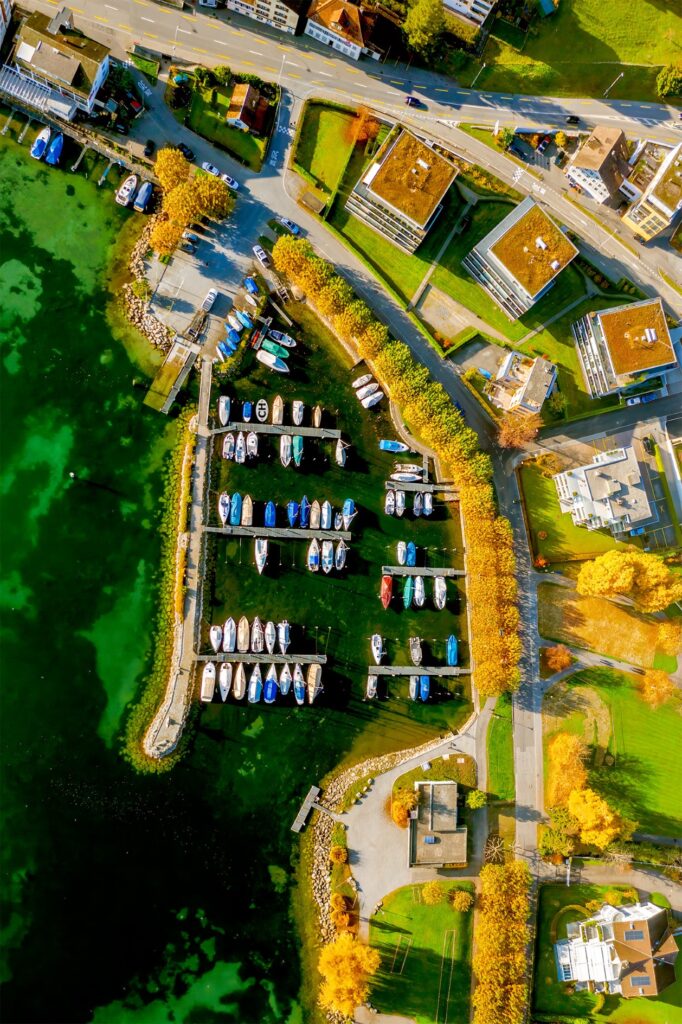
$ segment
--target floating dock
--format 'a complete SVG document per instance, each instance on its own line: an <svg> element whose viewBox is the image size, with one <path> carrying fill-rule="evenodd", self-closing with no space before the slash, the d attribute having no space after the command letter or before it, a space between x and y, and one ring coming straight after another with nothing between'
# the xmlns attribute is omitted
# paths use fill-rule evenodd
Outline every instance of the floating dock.
<svg viewBox="0 0 682 1024"><path fill-rule="evenodd" d="M470 669L466 669L455 666L430 666L426 665L416 666L410 664L402 666L381 666L369 665L367 671L367 675L386 676L416 676L427 675L431 677L455 677L470 674Z"/></svg>
<svg viewBox="0 0 682 1024"><path fill-rule="evenodd" d="M238 422L234 421L223 427L214 428L211 433L215 435L224 434L228 432L251 432L274 436L288 435L315 438L325 440L337 440L341 438L341 431L337 429L308 427L291 425L277 425L254 422Z"/></svg>
<svg viewBox="0 0 682 1024"><path fill-rule="evenodd" d="M440 576L445 577L451 577L464 576L466 571L452 568L441 568L424 566L410 567L398 565L382 566L382 575L401 576L420 576L428 578Z"/></svg>
<svg viewBox="0 0 682 1024"><path fill-rule="evenodd" d="M309 791L301 806L297 815L291 827L292 831L299 833L305 824L308 816L311 810L316 803L317 798L321 791L319 787L311 786Z"/></svg>
<svg viewBox="0 0 682 1024"><path fill-rule="evenodd" d="M292 664L309 665L313 664L326 665L327 661L327 655L309 654L298 654L286 655L263 652L258 653L226 652L218 652L220 653L200 654L195 655L197 662L206 662L213 661L219 663L226 662L258 664Z"/></svg>
<svg viewBox="0 0 682 1024"><path fill-rule="evenodd" d="M353 537L349 531L321 530L315 530L307 528L274 528L251 526L233 526L227 525L223 527L204 526L206 532L232 536L283 540L312 539L337 541L342 540L349 543Z"/></svg>

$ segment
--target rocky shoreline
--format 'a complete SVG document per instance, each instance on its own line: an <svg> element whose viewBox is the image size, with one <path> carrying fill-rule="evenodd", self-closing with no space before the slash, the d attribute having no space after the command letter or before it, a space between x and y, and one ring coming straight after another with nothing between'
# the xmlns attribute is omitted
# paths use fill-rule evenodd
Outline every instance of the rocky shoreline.
<svg viewBox="0 0 682 1024"><path fill-rule="evenodd" d="M127 318L131 324L145 336L153 346L167 354L172 344L172 337L168 328L164 325L148 310L146 302L135 294L133 285L126 283L123 287L123 303ZM146 282L144 256L149 248L149 238L154 227L156 218L151 216L131 252L128 267L134 282Z"/></svg>

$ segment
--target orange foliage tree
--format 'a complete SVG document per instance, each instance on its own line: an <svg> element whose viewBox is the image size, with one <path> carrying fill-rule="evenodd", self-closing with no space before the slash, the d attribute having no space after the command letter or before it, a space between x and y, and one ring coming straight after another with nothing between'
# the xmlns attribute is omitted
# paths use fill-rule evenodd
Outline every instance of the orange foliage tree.
<svg viewBox="0 0 682 1024"><path fill-rule="evenodd" d="M416 791L405 789L399 789L393 797L391 803L391 814L394 822L401 828L407 828L409 812L416 808L418 803L418 795Z"/></svg>
<svg viewBox="0 0 682 1024"><path fill-rule="evenodd" d="M682 625L677 622L667 621L660 624L658 631L657 644L662 653L672 656L676 656L680 653L680 649L682 645Z"/></svg>
<svg viewBox="0 0 682 1024"><path fill-rule="evenodd" d="M520 860L508 865L486 865L481 871L480 911L475 931L475 950L473 967L477 982L473 998L474 1024L519 1024L524 1018L528 995L528 971L527 958L530 875L527 865Z"/></svg>
<svg viewBox="0 0 682 1024"><path fill-rule="evenodd" d="M536 414L530 415L525 415L518 413L512 413L505 416L501 421L498 434L498 444L504 448L521 448L535 438L539 431L541 423L540 417Z"/></svg>
<svg viewBox="0 0 682 1024"><path fill-rule="evenodd" d="M675 685L668 675L663 670L651 669L644 674L639 685L640 695L647 704L653 708L658 708L669 700L675 692Z"/></svg>
<svg viewBox="0 0 682 1024"><path fill-rule="evenodd" d="M318 963L318 969L323 979L320 994L320 1004L323 1008L347 1017L352 1017L357 1007L366 1000L371 977L376 973L380 964L380 955L378 951L358 941L347 931L342 931L335 940L322 949Z"/></svg>
<svg viewBox="0 0 682 1024"><path fill-rule="evenodd" d="M672 573L659 556L641 551L623 551L613 550L585 563L578 574L577 590L580 595L610 597L620 595L630 595L642 611L649 612L661 611L674 602L682 600L682 578Z"/></svg>
<svg viewBox="0 0 682 1024"><path fill-rule="evenodd" d="M573 657L567 647L561 643L551 647L545 648L545 660L548 668L553 672L559 672L570 667L573 661Z"/></svg>
<svg viewBox="0 0 682 1024"><path fill-rule="evenodd" d="M560 732L551 739L548 749L548 790L547 797L549 806L566 806L573 790L580 790L585 786L587 779L587 771L584 764L587 754L587 746L580 737L564 732Z"/></svg>

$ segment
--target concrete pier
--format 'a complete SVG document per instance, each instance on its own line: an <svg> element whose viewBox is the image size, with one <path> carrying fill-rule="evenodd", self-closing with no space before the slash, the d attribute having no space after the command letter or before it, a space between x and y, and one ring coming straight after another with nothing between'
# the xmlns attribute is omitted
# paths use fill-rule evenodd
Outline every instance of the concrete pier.
<svg viewBox="0 0 682 1024"><path fill-rule="evenodd" d="M408 492L454 493L457 489L453 485L445 483L417 482L405 482L390 480L385 480L385 490L401 490Z"/></svg>
<svg viewBox="0 0 682 1024"><path fill-rule="evenodd" d="M291 664L309 665L313 664L326 665L327 661L327 655L309 654L289 654L285 655L275 653L269 654L265 651L260 653L238 652L199 654L195 656L197 662L236 663L265 664L274 664L278 665Z"/></svg>
<svg viewBox="0 0 682 1024"><path fill-rule="evenodd" d="M301 806L297 815L291 827L292 831L299 833L302 829L306 822L307 818L321 791L319 787L311 786L309 791Z"/></svg>
<svg viewBox="0 0 682 1024"><path fill-rule="evenodd" d="M205 526L204 530L209 533L221 534L225 536L242 536L254 538L262 538L278 540L285 540L312 539L337 541L342 540L349 543L353 537L349 531L315 530L307 528L271 528L255 526L232 526L228 525L224 527Z"/></svg>
<svg viewBox="0 0 682 1024"><path fill-rule="evenodd" d="M423 567L391 566L382 566L382 575L401 576L420 576L430 578L439 576L446 577L450 577L465 576L464 570L449 568L442 568L422 566Z"/></svg>
<svg viewBox="0 0 682 1024"><path fill-rule="evenodd" d="M283 424L278 425L254 422L241 422L235 421L223 427L213 428L212 433L216 435L241 431L245 433L250 432L280 436L285 434L329 440L337 440L341 438L341 431L337 429L326 428L322 427L318 428Z"/></svg>
<svg viewBox="0 0 682 1024"><path fill-rule="evenodd" d="M397 666L369 665L367 671L367 675L386 676L414 676L427 675L431 677L455 677L470 674L470 669L466 669L455 666L431 666L427 665L417 666L411 665Z"/></svg>

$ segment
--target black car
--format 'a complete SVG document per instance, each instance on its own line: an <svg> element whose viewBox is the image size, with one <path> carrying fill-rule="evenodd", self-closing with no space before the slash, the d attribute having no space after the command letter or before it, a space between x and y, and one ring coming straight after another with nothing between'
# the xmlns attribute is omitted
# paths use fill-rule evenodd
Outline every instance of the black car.
<svg viewBox="0 0 682 1024"><path fill-rule="evenodd" d="M567 155L564 150L559 150L554 158L554 162L558 167L562 167L565 163L567 159Z"/></svg>
<svg viewBox="0 0 682 1024"><path fill-rule="evenodd" d="M155 148L155 144L153 140L149 139L146 142L144 149L144 155L147 157L151 156Z"/></svg>
<svg viewBox="0 0 682 1024"><path fill-rule="evenodd" d="M510 152L525 162L529 162L526 155L526 153L513 143L509 147L509 152Z"/></svg>
<svg viewBox="0 0 682 1024"><path fill-rule="evenodd" d="M177 144L177 148L182 154L189 162L194 162L195 158L194 152L187 146L181 142Z"/></svg>
<svg viewBox="0 0 682 1024"><path fill-rule="evenodd" d="M655 455L655 442L652 436L648 436L643 439L643 445L647 453L651 455Z"/></svg>
<svg viewBox="0 0 682 1024"><path fill-rule="evenodd" d="M405 100L406 105L413 107L417 107L417 108L421 107L421 101L416 97L408 95Z"/></svg>
<svg viewBox="0 0 682 1024"><path fill-rule="evenodd" d="M566 124L578 125L580 122L579 116L574 115L570 115L566 117Z"/></svg>

